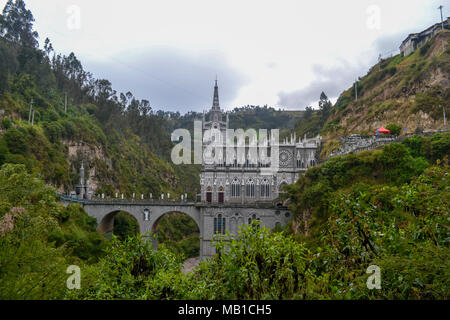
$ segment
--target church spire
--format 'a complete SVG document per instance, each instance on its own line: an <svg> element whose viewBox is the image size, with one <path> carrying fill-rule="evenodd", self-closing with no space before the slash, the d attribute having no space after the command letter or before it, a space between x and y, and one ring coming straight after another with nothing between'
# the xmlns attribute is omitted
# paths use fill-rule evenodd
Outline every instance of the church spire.
<svg viewBox="0 0 450 320"><path fill-rule="evenodd" d="M215 110L220 110L219 99L218 87L218 83L217 76L216 77L214 91L214 96L212 109Z"/></svg>

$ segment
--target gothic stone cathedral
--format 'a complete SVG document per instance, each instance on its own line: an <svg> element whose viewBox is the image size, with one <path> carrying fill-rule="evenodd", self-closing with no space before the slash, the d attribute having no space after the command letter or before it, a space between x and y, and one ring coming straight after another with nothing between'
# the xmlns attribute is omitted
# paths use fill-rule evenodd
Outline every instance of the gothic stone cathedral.
<svg viewBox="0 0 450 320"><path fill-rule="evenodd" d="M203 160L202 169L200 177L201 191L201 202L208 204L221 204L252 205L272 203L279 198L285 185L295 183L301 173L305 172L308 167L316 165L316 153L321 142L321 136L311 139L296 139L295 135L278 143L279 162L277 171L272 174L263 173L262 168L267 168L267 163L260 160L250 162L246 153L246 159L238 164L236 160L234 162L224 161L220 163L210 163ZM203 132L213 129L220 130L223 142L225 141L226 131L229 127L229 116L222 113L219 102L217 79L214 90L213 105L209 112L203 114L202 128ZM271 154L271 147L268 143L268 154ZM224 146L223 155L226 151Z"/></svg>
<svg viewBox="0 0 450 320"><path fill-rule="evenodd" d="M133 215L139 222L141 233L145 233L149 231L155 232L160 218L168 212L182 212L193 218L199 227L200 233L200 252L202 260L215 255L214 240L217 235L222 235L228 232L232 235L236 235L240 226L251 224L255 221L259 221L261 225L270 229L287 224L292 218L287 208L278 205L282 199L281 195L284 185L295 183L301 173L305 172L307 168L316 164L316 152L321 142L321 138L298 140L293 135L290 140L280 142L275 138L265 142L263 149L270 153L270 158L262 156L255 160L252 153L247 151L247 144L244 138L241 142L240 153L236 152L236 156L226 157L225 162L216 161L210 162L208 156L204 158L200 175L201 191L201 203L163 203L117 202L87 201L84 205L85 210L99 222L100 230L108 230L113 228L113 216L119 211L126 211ZM219 103L218 85L216 80L213 105L208 113L203 115L202 130L204 134L214 128L220 142L226 136L226 132L229 127L229 117L222 113ZM83 198L86 198L87 188L82 178L76 192ZM267 160L278 162L275 170L266 170L270 165ZM219 150L227 147L219 143ZM209 146L207 142L203 145L204 150ZM84 166L80 175L84 177ZM234 147L229 149L234 152Z"/></svg>

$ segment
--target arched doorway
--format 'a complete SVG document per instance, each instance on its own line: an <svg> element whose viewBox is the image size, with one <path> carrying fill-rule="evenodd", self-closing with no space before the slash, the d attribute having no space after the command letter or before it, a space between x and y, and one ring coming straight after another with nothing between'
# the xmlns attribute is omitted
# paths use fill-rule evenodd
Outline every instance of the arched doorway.
<svg viewBox="0 0 450 320"><path fill-rule="evenodd" d="M114 211L104 216L100 223L97 230L108 238L111 238L112 234L116 235L119 239L123 240L130 236L138 234L140 229L139 224L137 220L134 216L127 212L123 211Z"/></svg>
<svg viewBox="0 0 450 320"><path fill-rule="evenodd" d="M163 246L175 253L178 256L183 255L185 259L200 257L200 229L197 223L193 218L186 214L181 212L167 212L158 218L151 227L151 233L155 235L156 237L153 242L155 248Z"/></svg>

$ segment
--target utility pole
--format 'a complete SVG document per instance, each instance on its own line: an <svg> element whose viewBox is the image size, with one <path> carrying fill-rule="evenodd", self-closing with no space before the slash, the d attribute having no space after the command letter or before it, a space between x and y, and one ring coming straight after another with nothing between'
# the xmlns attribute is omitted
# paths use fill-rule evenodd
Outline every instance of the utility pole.
<svg viewBox="0 0 450 320"><path fill-rule="evenodd" d="M32 113L32 126L34 126L34 122L35 110L33 110Z"/></svg>
<svg viewBox="0 0 450 320"><path fill-rule="evenodd" d="M30 124L31 120L32 113L33 107L33 99L31 99L30 107L29 112L29 119L28 121Z"/></svg>
<svg viewBox="0 0 450 320"><path fill-rule="evenodd" d="M440 10L441 20L441 30L444 30L443 17L442 11L443 7L441 4L438 8ZM443 52L445 52L445 48L444 41L442 38L442 48Z"/></svg>
<svg viewBox="0 0 450 320"><path fill-rule="evenodd" d="M441 107L443 108L444 124L444 129L446 129L446 119L445 106Z"/></svg>
<svg viewBox="0 0 450 320"><path fill-rule="evenodd" d="M357 84L358 80L356 80L355 83L355 96L356 102L358 99L358 93Z"/></svg>
<svg viewBox="0 0 450 320"><path fill-rule="evenodd" d="M440 10L441 18L441 29L444 30L443 20L443 16L442 12L443 6L441 5L437 8Z"/></svg>

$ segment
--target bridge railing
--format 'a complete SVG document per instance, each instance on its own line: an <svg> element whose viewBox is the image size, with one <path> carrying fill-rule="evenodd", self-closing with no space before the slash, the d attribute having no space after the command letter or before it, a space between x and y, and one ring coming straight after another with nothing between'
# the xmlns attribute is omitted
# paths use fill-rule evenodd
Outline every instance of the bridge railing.
<svg viewBox="0 0 450 320"><path fill-rule="evenodd" d="M131 203L140 204L138 203L147 204L167 204L171 205L180 204L190 204L188 205L196 204L200 204L197 202L186 200L179 200L175 199L171 200L166 200L144 199L132 199L110 198L103 198L81 199L75 198L67 195L61 194L56 195L61 198L61 200L70 202L83 204L92 203L109 203L113 204L120 203Z"/></svg>

